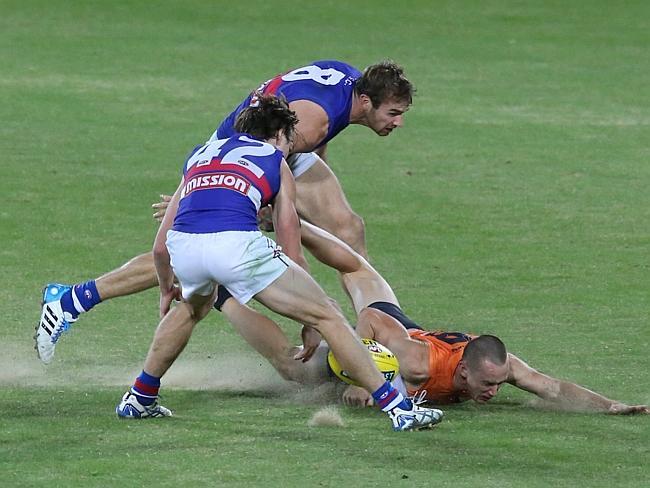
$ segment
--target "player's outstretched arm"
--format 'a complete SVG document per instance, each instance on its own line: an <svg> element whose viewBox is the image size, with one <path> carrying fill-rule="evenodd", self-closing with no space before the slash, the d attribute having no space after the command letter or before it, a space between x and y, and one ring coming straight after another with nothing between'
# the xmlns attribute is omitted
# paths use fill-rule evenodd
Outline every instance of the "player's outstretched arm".
<svg viewBox="0 0 650 488"><path fill-rule="evenodd" d="M514 355L509 354L509 360L510 370L507 382L519 388L532 393L549 402L555 407L567 411L599 412L617 415L634 414L649 414L650 410L644 405L630 406L614 400L609 399L602 395L576 384L554 378L539 372Z"/></svg>
<svg viewBox="0 0 650 488"><path fill-rule="evenodd" d="M300 223L295 206L296 194L294 178L285 160L283 159L281 169L281 186L272 206L274 226L277 240L287 255L302 268L308 272L309 268L303 253L300 238ZM303 326L302 334L303 344L302 350L296 354L295 359L299 359L305 362L309 360L315 352L322 338L314 328L307 326Z"/></svg>

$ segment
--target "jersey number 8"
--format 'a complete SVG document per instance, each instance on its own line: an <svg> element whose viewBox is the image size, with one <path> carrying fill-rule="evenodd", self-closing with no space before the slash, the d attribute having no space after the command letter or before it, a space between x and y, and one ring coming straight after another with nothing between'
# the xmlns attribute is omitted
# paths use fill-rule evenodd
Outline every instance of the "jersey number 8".
<svg viewBox="0 0 650 488"><path fill-rule="evenodd" d="M314 65L299 68L288 73L282 76L282 81L288 81L311 80L324 85L337 85L345 76L345 74L335 69L331 68L324 69Z"/></svg>

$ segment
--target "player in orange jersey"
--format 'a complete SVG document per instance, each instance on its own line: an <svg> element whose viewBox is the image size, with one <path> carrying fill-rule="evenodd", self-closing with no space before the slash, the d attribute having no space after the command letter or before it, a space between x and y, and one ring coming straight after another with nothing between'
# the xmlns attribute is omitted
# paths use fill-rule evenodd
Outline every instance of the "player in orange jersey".
<svg viewBox="0 0 650 488"><path fill-rule="evenodd" d="M366 260L344 243L326 231L302 221L301 235L302 243L317 259L340 272L358 316L356 331L359 336L374 339L389 348L398 358L400 365L399 379L394 383L406 393L438 404L460 402L472 399L480 403L487 402L495 396L502 384L507 383L534 394L561 409L617 414L650 413L646 405L631 406L608 398L575 384L548 376L536 370L514 355L508 352L500 339L491 335L473 336L457 332L425 331L402 312L394 292L385 280ZM298 346L291 345L278 325L251 309L238 307L227 293L221 293L217 304L243 337L274 366L285 379L302 383L317 383L327 381L330 377L326 372L326 345L319 346L311 360L304 361L304 357L312 357L312 351L307 354ZM359 387L349 386L344 393L343 400L347 405L366 406L372 405L372 399L366 391Z"/></svg>

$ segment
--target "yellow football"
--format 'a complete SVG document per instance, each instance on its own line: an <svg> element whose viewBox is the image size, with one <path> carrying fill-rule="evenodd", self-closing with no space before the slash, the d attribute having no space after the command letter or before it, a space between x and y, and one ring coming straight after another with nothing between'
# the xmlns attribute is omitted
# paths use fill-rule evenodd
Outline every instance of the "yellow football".
<svg viewBox="0 0 650 488"><path fill-rule="evenodd" d="M388 381L392 381L399 372L399 364L395 355L387 348L381 344L373 340L364 338L360 340L367 348L371 357L379 370ZM346 383L353 385L360 386L341 366L330 349L327 358L329 367L337 377Z"/></svg>

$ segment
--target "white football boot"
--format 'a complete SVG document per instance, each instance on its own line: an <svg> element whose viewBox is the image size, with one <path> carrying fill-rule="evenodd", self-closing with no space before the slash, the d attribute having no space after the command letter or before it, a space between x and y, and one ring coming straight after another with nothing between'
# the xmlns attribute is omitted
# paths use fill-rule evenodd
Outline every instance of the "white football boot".
<svg viewBox="0 0 650 488"><path fill-rule="evenodd" d="M146 406L141 404L138 400L136 395L129 390L124 395L120 403L115 410L118 417L122 419L138 419L147 418L168 417L172 417L172 411L158 404L157 398L152 405Z"/></svg>
<svg viewBox="0 0 650 488"><path fill-rule="evenodd" d="M412 402L412 407L409 411L396 407L389 411L388 414L392 422L394 431L407 431L431 428L441 422L444 414L442 410L431 408L422 407Z"/></svg>
<svg viewBox="0 0 650 488"><path fill-rule="evenodd" d="M40 320L36 328L36 332L34 336L35 342L35 348L39 357L43 363L49 364L52 361L56 344L61 334L69 328L71 324L77 320L69 313L62 310L61 304L60 300L63 294L72 288L71 286L62 284L51 283L46 285L43 291L42 310Z"/></svg>

